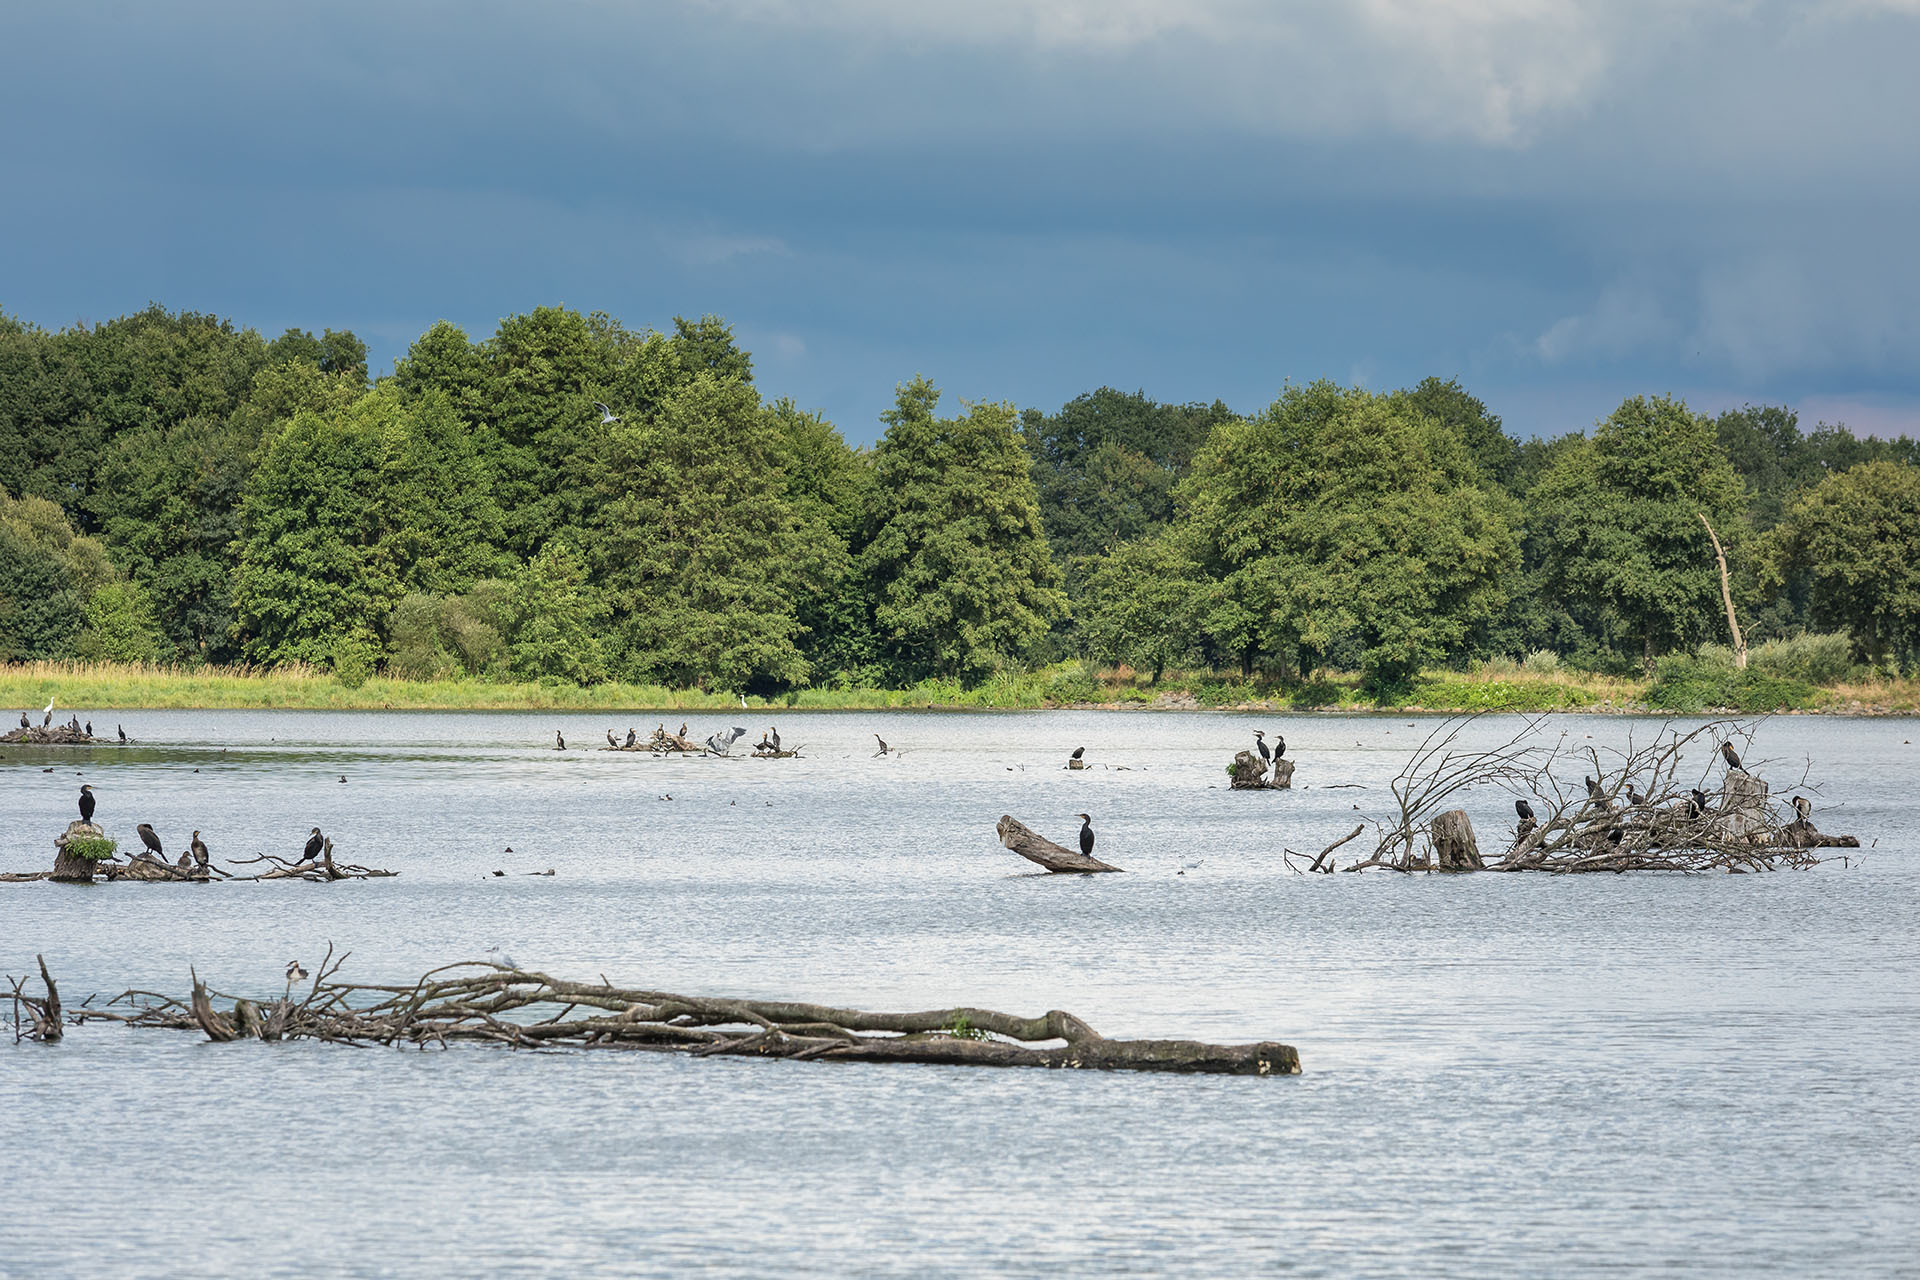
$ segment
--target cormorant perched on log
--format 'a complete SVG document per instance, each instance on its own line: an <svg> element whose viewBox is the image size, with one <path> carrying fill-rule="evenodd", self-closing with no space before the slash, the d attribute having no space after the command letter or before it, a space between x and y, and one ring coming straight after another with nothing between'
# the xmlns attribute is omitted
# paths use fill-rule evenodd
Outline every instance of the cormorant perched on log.
<svg viewBox="0 0 1920 1280"><path fill-rule="evenodd" d="M1707 810L1707 797L1703 791L1698 788L1692 788L1689 793L1689 813L1692 818L1698 818L1704 815Z"/></svg>
<svg viewBox="0 0 1920 1280"><path fill-rule="evenodd" d="M93 735L93 728L90 721L85 724L84 731L87 737L91 738Z"/></svg>
<svg viewBox="0 0 1920 1280"><path fill-rule="evenodd" d="M43 718L42 729L50 727L51 721L51 714L54 704L51 699L44 711Z"/></svg>
<svg viewBox="0 0 1920 1280"><path fill-rule="evenodd" d="M1273 754L1275 760L1277 761L1284 757L1286 746L1284 736L1276 732Z"/></svg>
<svg viewBox="0 0 1920 1280"><path fill-rule="evenodd" d="M1257 729L1254 731L1256 739L1256 749L1263 765L1270 763L1271 757L1270 749L1265 740L1264 732Z"/></svg>
<svg viewBox="0 0 1920 1280"><path fill-rule="evenodd" d="M1083 813L1076 815L1083 820L1083 825L1079 834L1079 845L1083 856L1091 857L1095 844L1095 835L1091 827L1090 815Z"/></svg>
<svg viewBox="0 0 1920 1280"><path fill-rule="evenodd" d="M630 726L625 739L624 746L630 748L637 745L637 734L635 729Z"/></svg>
<svg viewBox="0 0 1920 1280"><path fill-rule="evenodd" d="M889 752L888 744L876 733L874 735L879 746L877 756L886 756Z"/></svg>
<svg viewBox="0 0 1920 1280"><path fill-rule="evenodd" d="M1084 756L1085 748L1082 746L1077 748L1070 754L1070 760L1077 761L1082 761Z"/></svg>
<svg viewBox="0 0 1920 1280"><path fill-rule="evenodd" d="M781 749L781 740L776 727L770 727L768 733L773 751L777 754Z"/></svg>
<svg viewBox="0 0 1920 1280"><path fill-rule="evenodd" d="M300 862L309 862L315 860L320 854L324 843L321 830L316 827L311 830L310 838L305 844Z"/></svg>
<svg viewBox="0 0 1920 1280"><path fill-rule="evenodd" d="M1589 776L1584 778L1585 787L1591 800L1597 801L1603 799L1604 793L1600 783L1595 779Z"/></svg>
<svg viewBox="0 0 1920 1280"><path fill-rule="evenodd" d="M609 728L606 732L606 737L609 744L610 748L618 749L619 744L614 734L613 730Z"/></svg>
<svg viewBox="0 0 1920 1280"><path fill-rule="evenodd" d="M566 747L563 735L560 730L556 730L556 750L564 751Z"/></svg>
<svg viewBox="0 0 1920 1280"><path fill-rule="evenodd" d="M190 850L196 864L202 869L206 869L209 864L209 849L200 837L200 832L196 828L191 835Z"/></svg>
<svg viewBox="0 0 1920 1280"><path fill-rule="evenodd" d="M163 843L154 830L148 823L138 823L136 829L146 849L157 857L164 859L164 850Z"/></svg>
<svg viewBox="0 0 1920 1280"><path fill-rule="evenodd" d="M128 741L127 736L124 731L124 726L116 726L118 733L119 741L124 744Z"/></svg>
<svg viewBox="0 0 1920 1280"><path fill-rule="evenodd" d="M1792 803L1801 821L1810 822L1811 804L1804 796L1796 796L1792 798Z"/></svg>
<svg viewBox="0 0 1920 1280"><path fill-rule="evenodd" d="M96 800L89 785L82 784L79 800L79 810L82 822L90 824L96 805Z"/></svg>
<svg viewBox="0 0 1920 1280"><path fill-rule="evenodd" d="M1743 768L1741 759L1730 742L1723 742L1720 747L1720 751L1730 769L1739 770Z"/></svg>
<svg viewBox="0 0 1920 1280"><path fill-rule="evenodd" d="M1525 799L1516 799L1515 808L1518 819L1531 821L1535 819L1535 814L1530 804Z"/></svg>
<svg viewBox="0 0 1920 1280"><path fill-rule="evenodd" d="M685 739L689 729L689 723L684 721L678 732L678 737Z"/></svg>
<svg viewBox="0 0 1920 1280"><path fill-rule="evenodd" d="M31 727L29 718L26 712L22 711L20 718L20 727L24 729Z"/></svg>
<svg viewBox="0 0 1920 1280"><path fill-rule="evenodd" d="M1637 807L1646 805L1646 798L1634 785L1629 783L1627 789L1627 797L1630 804Z"/></svg>

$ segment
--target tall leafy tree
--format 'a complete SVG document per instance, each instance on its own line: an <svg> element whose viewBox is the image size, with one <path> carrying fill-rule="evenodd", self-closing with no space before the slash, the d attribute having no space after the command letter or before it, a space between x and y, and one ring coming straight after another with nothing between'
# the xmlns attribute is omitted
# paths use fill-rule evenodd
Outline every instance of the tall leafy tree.
<svg viewBox="0 0 1920 1280"><path fill-rule="evenodd" d="M845 545L833 535L822 504L796 501L789 488L796 459L790 435L777 416L765 413L753 388L737 379L702 372L673 392L647 420L603 425L596 448L585 457L580 482L594 488L596 498L586 531L589 562L606 590L623 638L627 672L673 684L732 689L803 682L809 673L801 648L800 601L844 575Z"/></svg>
<svg viewBox="0 0 1920 1280"><path fill-rule="evenodd" d="M1065 609L1058 573L1047 547L1029 464L1010 404L973 404L958 418L937 418L938 390L922 376L899 388L894 408L881 416L889 426L874 452L875 499L873 533L861 561L875 592L876 620L901 677L941 675L975 680L1030 652Z"/></svg>
<svg viewBox="0 0 1920 1280"><path fill-rule="evenodd" d="M1412 410L1431 419L1458 437L1487 481L1503 487L1511 484L1520 466L1520 445L1504 432L1501 418L1490 411L1483 401L1469 393L1456 379L1443 380L1430 376L1412 388L1398 393L1399 398Z"/></svg>
<svg viewBox="0 0 1920 1280"><path fill-rule="evenodd" d="M1153 533L1173 519L1173 489L1214 426L1233 416L1223 403L1174 405L1155 402L1142 391L1127 393L1106 386L1078 397L1050 416L1029 409L1023 416L1023 439L1032 459L1032 471L1052 552L1058 561L1106 551Z"/></svg>
<svg viewBox="0 0 1920 1280"><path fill-rule="evenodd" d="M19 661L73 656L89 623L88 607L96 592L115 583L113 569L97 539L76 534L61 508L49 500L33 496L13 498L0 489L0 661Z"/></svg>
<svg viewBox="0 0 1920 1280"><path fill-rule="evenodd" d="M1201 651L1206 627L1205 614L1212 587L1177 531L1168 529L1155 536L1125 544L1108 555L1088 558L1081 597L1076 609L1089 654L1097 660L1147 670L1156 684L1167 666L1187 660Z"/></svg>
<svg viewBox="0 0 1920 1280"><path fill-rule="evenodd" d="M1479 471L1458 434L1395 398L1321 382L1287 389L1261 416L1217 427L1179 493L1203 566L1223 587L1214 612L1254 619L1242 660L1250 667L1257 647L1282 657L1297 651L1323 659L1345 640L1356 652L1368 681L1378 686L1402 681L1451 652L1502 600L1501 580L1517 561L1517 543L1502 500L1479 487Z"/></svg>
<svg viewBox="0 0 1920 1280"><path fill-rule="evenodd" d="M1529 508L1543 544L1543 586L1592 635L1648 661L1671 648L1695 645L1724 627L1717 562L1699 515L1706 514L1725 543L1737 548L1745 536L1745 497L1740 481L1719 445L1713 424L1673 398L1632 397L1597 426L1591 439L1564 451L1529 495Z"/></svg>
<svg viewBox="0 0 1920 1280"><path fill-rule="evenodd" d="M1812 615L1819 625L1843 627L1851 634L1858 655L1876 663L1893 655L1909 667L1920 654L1920 467L1889 461L1871 461L1826 478L1797 500L1774 532L1772 570L1776 583L1796 569L1810 578Z"/></svg>

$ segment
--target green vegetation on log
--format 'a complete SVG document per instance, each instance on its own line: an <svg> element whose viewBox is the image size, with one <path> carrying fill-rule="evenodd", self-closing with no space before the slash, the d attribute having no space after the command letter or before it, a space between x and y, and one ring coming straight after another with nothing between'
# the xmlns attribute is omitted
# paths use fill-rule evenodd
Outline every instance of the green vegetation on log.
<svg viewBox="0 0 1920 1280"><path fill-rule="evenodd" d="M855 449L822 417L761 392L749 356L717 317L677 318L662 332L552 306L507 318L480 341L444 321L420 336L389 375L370 382L365 347L350 331L293 329L271 341L213 317L152 308L102 324L48 332L0 315L0 662L116 663L135 687L93 705L204 697L214 705L727 706L743 695L784 705L1026 706L1108 702L1529 708L1634 704L1676 708L1897 704L1920 650L1920 445L1857 436L1765 405L1705 418L1675 399L1631 397L1589 433L1520 443L1466 387L1436 378L1385 394L1314 381L1248 413L1100 387L1051 412L980 401L946 412L927 377L902 382L877 445ZM1745 670L1711 648L1730 639L1704 516L1725 543L1752 662Z"/></svg>

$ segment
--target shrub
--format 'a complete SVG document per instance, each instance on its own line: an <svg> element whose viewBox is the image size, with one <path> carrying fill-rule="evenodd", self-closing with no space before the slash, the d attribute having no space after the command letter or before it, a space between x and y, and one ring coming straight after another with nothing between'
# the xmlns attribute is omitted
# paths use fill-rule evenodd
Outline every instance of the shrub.
<svg viewBox="0 0 1920 1280"><path fill-rule="evenodd" d="M1045 696L1050 701L1058 703L1080 703L1093 702L1099 700L1099 687L1092 677L1081 665L1066 665L1052 673L1045 687Z"/></svg>
<svg viewBox="0 0 1920 1280"><path fill-rule="evenodd" d="M1750 667L1776 677L1799 680L1818 685L1827 685L1846 679L1855 672L1851 639L1846 633L1806 633L1795 637L1770 640L1749 651Z"/></svg>
<svg viewBox="0 0 1920 1280"><path fill-rule="evenodd" d="M1528 654L1522 665L1528 673L1541 675L1557 673L1561 668L1560 656L1552 650L1540 649Z"/></svg>
<svg viewBox="0 0 1920 1280"><path fill-rule="evenodd" d="M371 636L361 631L338 636L333 640L330 664L337 679L347 688L356 689L364 685L374 672L379 653L378 646Z"/></svg>
<svg viewBox="0 0 1920 1280"><path fill-rule="evenodd" d="M1711 707L1728 707L1745 712L1762 712L1819 703L1818 691L1805 682L1751 669L1740 672L1719 654L1711 653L1701 656L1673 655L1658 662L1654 681L1645 698L1652 708L1692 714Z"/></svg>
<svg viewBox="0 0 1920 1280"><path fill-rule="evenodd" d="M117 850L117 842L109 837L88 837L82 836L68 840L64 847L67 854L88 861L104 861L112 858Z"/></svg>
<svg viewBox="0 0 1920 1280"><path fill-rule="evenodd" d="M1521 670L1521 664L1513 658L1505 655L1495 655L1481 661L1478 670L1481 675L1499 677L1510 676Z"/></svg>

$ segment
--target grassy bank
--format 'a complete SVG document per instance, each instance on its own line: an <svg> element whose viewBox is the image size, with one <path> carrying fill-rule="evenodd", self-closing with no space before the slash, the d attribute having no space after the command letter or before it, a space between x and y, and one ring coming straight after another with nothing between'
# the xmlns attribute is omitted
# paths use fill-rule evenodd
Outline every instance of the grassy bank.
<svg viewBox="0 0 1920 1280"><path fill-rule="evenodd" d="M1853 674L1820 686L1789 675L1757 670L1738 672L1710 658L1666 661L1653 681L1565 671L1528 671L1506 663L1487 663L1475 672L1430 672L1388 697L1371 697L1354 675L1322 675L1310 680L1246 680L1209 673L1169 673L1156 685L1126 670L1094 672L1073 664L997 678L970 689L950 681L929 681L906 689L811 689L747 701L751 707L810 709L1029 709L1067 707L1393 711L1495 711L1696 712L1723 709L1751 712L1786 710L1911 714L1920 709L1920 681ZM739 695L616 683L591 686L373 679L352 688L322 669L179 669L123 664L35 663L0 666L0 708L38 709L51 699L61 708L716 711L740 707Z"/></svg>

